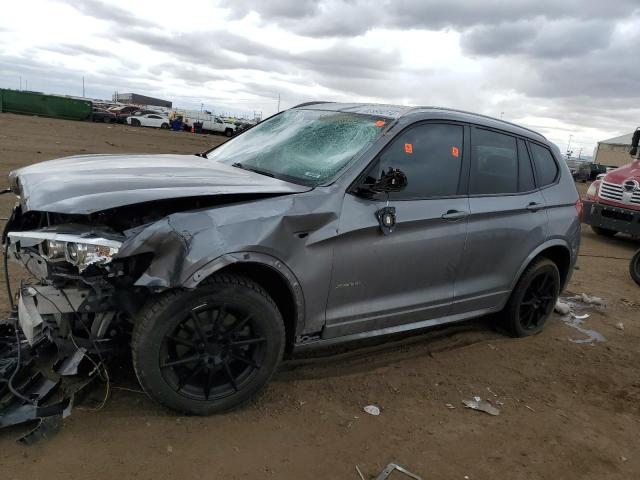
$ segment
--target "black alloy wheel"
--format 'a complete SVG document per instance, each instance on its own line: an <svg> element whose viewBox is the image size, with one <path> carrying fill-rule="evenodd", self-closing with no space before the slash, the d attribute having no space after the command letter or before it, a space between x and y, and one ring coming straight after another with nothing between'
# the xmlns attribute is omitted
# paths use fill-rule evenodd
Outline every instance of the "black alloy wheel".
<svg viewBox="0 0 640 480"><path fill-rule="evenodd" d="M173 290L152 298L139 313L132 337L132 353L135 371L142 387L151 397L168 407L181 412L202 415L222 412L235 408L251 398L268 382L282 359L285 342L284 321L275 303L262 287L246 277L231 275L217 275L195 290Z"/></svg>
<svg viewBox="0 0 640 480"><path fill-rule="evenodd" d="M164 337L160 353L160 368L166 382L177 392L194 399L207 401L224 398L241 390L253 378L264 362L266 338L261 334L253 319L252 312L240 307L223 304L205 304L188 312L188 316L180 321L173 331Z"/></svg>
<svg viewBox="0 0 640 480"><path fill-rule="evenodd" d="M557 286L555 277L552 272L547 271L543 271L533 278L528 287L520 303L519 312L519 321L522 328L528 331L533 330L537 330L544 322L553 309L556 300L557 292Z"/></svg>
<svg viewBox="0 0 640 480"><path fill-rule="evenodd" d="M560 292L560 275L556 264L548 258L539 258L525 269L511 295L505 308L501 313L505 326L514 336L519 337L537 334L541 331L552 312Z"/></svg>

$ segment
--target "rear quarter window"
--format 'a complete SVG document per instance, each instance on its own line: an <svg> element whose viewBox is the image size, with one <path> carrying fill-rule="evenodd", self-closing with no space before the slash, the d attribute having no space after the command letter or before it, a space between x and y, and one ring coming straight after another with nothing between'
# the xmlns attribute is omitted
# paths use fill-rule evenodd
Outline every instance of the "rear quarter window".
<svg viewBox="0 0 640 480"><path fill-rule="evenodd" d="M559 171L558 167L550 151L546 148L540 145L534 143L530 143L531 151L537 175L538 185L540 188L554 183Z"/></svg>

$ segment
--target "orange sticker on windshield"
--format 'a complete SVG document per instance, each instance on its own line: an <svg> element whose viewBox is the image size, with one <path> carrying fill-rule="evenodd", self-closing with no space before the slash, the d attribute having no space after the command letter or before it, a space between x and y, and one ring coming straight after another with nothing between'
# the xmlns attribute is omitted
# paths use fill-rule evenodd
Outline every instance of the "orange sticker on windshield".
<svg viewBox="0 0 640 480"><path fill-rule="evenodd" d="M458 147L452 146L451 149L451 153L453 157L459 157L459 151Z"/></svg>
<svg viewBox="0 0 640 480"><path fill-rule="evenodd" d="M413 147L411 143L405 143L404 145L404 149L407 154L412 154L413 152Z"/></svg>
<svg viewBox="0 0 640 480"><path fill-rule="evenodd" d="M375 122L375 126L377 127L381 127L385 125L385 121L381 120L379 120Z"/></svg>

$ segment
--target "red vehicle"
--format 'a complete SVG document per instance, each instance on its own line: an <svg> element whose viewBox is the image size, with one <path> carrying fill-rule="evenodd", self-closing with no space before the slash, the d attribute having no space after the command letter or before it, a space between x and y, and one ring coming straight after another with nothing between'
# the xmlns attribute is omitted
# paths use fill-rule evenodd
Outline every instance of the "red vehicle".
<svg viewBox="0 0 640 480"><path fill-rule="evenodd" d="M638 155L638 145L640 138L640 127L634 133L630 153L632 162L609 172L602 178L598 179L592 183L587 192L584 204L584 222L590 225L595 233L606 236L612 236L619 232L625 233L635 236L640 236L640 159Z"/></svg>
<svg viewBox="0 0 640 480"><path fill-rule="evenodd" d="M619 232L627 233L635 237L640 237L640 158L637 153L640 140L640 127L634 133L630 151L631 163L609 172L603 177L593 182L588 189L584 203L584 222L590 225L595 233L606 236L612 236ZM630 276L640 286L640 249L632 257L629 267Z"/></svg>

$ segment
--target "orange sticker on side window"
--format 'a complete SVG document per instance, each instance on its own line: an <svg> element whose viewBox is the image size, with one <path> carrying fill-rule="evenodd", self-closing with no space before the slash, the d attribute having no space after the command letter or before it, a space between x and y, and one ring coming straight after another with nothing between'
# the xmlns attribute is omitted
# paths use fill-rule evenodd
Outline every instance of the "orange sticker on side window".
<svg viewBox="0 0 640 480"><path fill-rule="evenodd" d="M452 146L451 149L451 153L453 157L459 157L459 151L458 147Z"/></svg>
<svg viewBox="0 0 640 480"><path fill-rule="evenodd" d="M411 143L405 143L404 146L405 153L410 154L414 153L413 152L413 147Z"/></svg>
<svg viewBox="0 0 640 480"><path fill-rule="evenodd" d="M381 120L379 120L375 122L375 126L377 127L381 127L385 125L385 121Z"/></svg>

